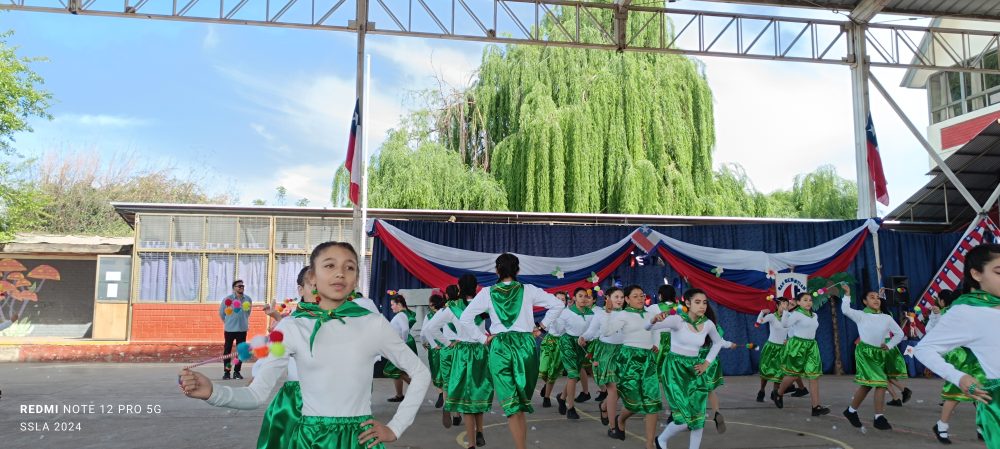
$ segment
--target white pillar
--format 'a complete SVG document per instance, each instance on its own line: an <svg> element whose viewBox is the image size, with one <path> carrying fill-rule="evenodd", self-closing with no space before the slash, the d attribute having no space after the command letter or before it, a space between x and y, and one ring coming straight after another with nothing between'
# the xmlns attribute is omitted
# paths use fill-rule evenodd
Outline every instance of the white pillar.
<svg viewBox="0 0 1000 449"><path fill-rule="evenodd" d="M868 84L869 72L868 60L866 54L865 28L863 24L851 23L844 26L848 27L849 47L848 55L854 58L851 68L851 79L855 145L856 173L858 196L857 218L870 218L876 216L875 199L872 183L868 168L866 127L870 110Z"/></svg>

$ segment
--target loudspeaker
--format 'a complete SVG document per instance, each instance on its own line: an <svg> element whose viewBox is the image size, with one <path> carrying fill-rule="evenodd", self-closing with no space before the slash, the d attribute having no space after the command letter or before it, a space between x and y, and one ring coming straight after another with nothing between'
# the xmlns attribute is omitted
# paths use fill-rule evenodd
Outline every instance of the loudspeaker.
<svg viewBox="0 0 1000 449"><path fill-rule="evenodd" d="M887 307L906 307L910 301L909 280L907 276L892 276L890 279L889 286L890 290L886 294Z"/></svg>

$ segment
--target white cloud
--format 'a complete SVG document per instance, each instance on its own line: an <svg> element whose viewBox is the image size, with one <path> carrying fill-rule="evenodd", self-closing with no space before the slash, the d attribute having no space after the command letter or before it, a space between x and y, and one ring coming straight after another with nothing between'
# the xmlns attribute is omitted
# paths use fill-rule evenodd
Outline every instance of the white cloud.
<svg viewBox="0 0 1000 449"><path fill-rule="evenodd" d="M452 89L460 89L470 85L479 66L481 52L484 44L469 44L459 47L436 40L429 44L427 40L401 37L383 37L369 40L368 47L377 56L384 57L394 64L396 73L402 76L410 88L437 86L439 80Z"/></svg>
<svg viewBox="0 0 1000 449"><path fill-rule="evenodd" d="M331 185L334 172L343 161L326 160L321 162L290 165L283 166L271 172L269 177L263 178L251 185L241 186L241 203L248 204L255 199L263 199L269 204L275 204L275 187L280 186L287 188L286 205L291 206L303 198L309 199L309 207L321 207L330 206Z"/></svg>
<svg viewBox="0 0 1000 449"><path fill-rule="evenodd" d="M208 49L214 49L220 44L221 40L217 30L217 26L213 25L209 25L205 28L207 28L206 33L202 41L202 48L207 50Z"/></svg>
<svg viewBox="0 0 1000 449"><path fill-rule="evenodd" d="M714 93L717 142L714 158L716 164L735 162L742 165L758 190L765 192L790 188L795 175L814 171L819 165L832 164L843 178L855 179L855 153L849 68L845 66L741 60L725 58L704 58L709 84ZM877 92L871 88L870 101L893 206L903 201L926 182L927 155ZM921 131L926 127L926 103L924 91L895 87L903 73L898 70L883 70L874 72Z"/></svg>
<svg viewBox="0 0 1000 449"><path fill-rule="evenodd" d="M121 128L143 126L150 124L151 120L135 117L105 114L81 114L69 113L56 116L54 120L55 123L86 126L97 127L110 127Z"/></svg>

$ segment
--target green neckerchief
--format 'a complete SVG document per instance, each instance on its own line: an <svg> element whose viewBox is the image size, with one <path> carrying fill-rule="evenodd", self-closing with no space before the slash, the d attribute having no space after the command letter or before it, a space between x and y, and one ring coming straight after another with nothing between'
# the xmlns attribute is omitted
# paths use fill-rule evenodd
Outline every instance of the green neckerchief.
<svg viewBox="0 0 1000 449"><path fill-rule="evenodd" d="M708 321L708 319L704 314L696 320L692 320L689 314L685 312L681 312L679 315L683 321L692 325L695 329L704 322Z"/></svg>
<svg viewBox="0 0 1000 449"><path fill-rule="evenodd" d="M967 305L981 307L993 307L1000 306L1000 298L981 290L975 290L971 292L961 295L953 302L951 306L960 305Z"/></svg>
<svg viewBox="0 0 1000 449"><path fill-rule="evenodd" d="M716 329L720 336L720 337L724 337L724 330L721 325L716 325Z"/></svg>
<svg viewBox="0 0 1000 449"><path fill-rule="evenodd" d="M400 312L403 313L407 318L408 322L408 326L411 330L414 325L415 325L416 321L416 313L408 309L404 309L404 310Z"/></svg>
<svg viewBox="0 0 1000 449"><path fill-rule="evenodd" d="M580 316L585 316L592 315L594 314L593 309L592 307L583 309L583 310L579 309L576 305L577 304L574 304L569 307L569 310L576 314Z"/></svg>
<svg viewBox="0 0 1000 449"><path fill-rule="evenodd" d="M626 306L623 310L627 312L638 313L642 319L643 317L644 319L645 310L640 308L635 308L630 306Z"/></svg>
<svg viewBox="0 0 1000 449"><path fill-rule="evenodd" d="M869 307L866 306L863 310L865 313L872 314L881 314L881 311L879 310L873 309Z"/></svg>
<svg viewBox="0 0 1000 449"><path fill-rule="evenodd" d="M813 317L813 314L811 310L809 310L805 309L800 306L798 306L795 310L811 318Z"/></svg>
<svg viewBox="0 0 1000 449"><path fill-rule="evenodd" d="M661 302L657 304L661 312L667 312L671 309L675 307L675 304L671 302Z"/></svg>
<svg viewBox="0 0 1000 449"><path fill-rule="evenodd" d="M468 304L465 300L460 299L448 302L448 306L454 315L456 319L460 319L462 315ZM481 315L475 317L474 321L477 326L481 324L485 319ZM452 323L448 323L453 332L457 332L457 331Z"/></svg>
<svg viewBox="0 0 1000 449"><path fill-rule="evenodd" d="M312 351L314 340L317 333L321 326L328 321L336 319L342 323L346 323L343 318L354 317L358 317L370 314L371 312L351 301L345 301L337 309L331 310L323 310L317 303L301 302L291 316L299 318L308 318L315 319L315 324L312 332L310 336L310 351Z"/></svg>
<svg viewBox="0 0 1000 449"><path fill-rule="evenodd" d="M508 328L514 323L520 314L523 300L524 290L523 285L516 281L506 284L499 283L490 287L490 296L494 310L503 325Z"/></svg>

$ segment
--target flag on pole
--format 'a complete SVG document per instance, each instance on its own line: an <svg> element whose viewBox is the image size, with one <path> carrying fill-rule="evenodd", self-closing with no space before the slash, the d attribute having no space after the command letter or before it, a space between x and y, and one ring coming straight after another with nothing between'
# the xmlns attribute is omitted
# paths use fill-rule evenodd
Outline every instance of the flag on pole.
<svg viewBox="0 0 1000 449"><path fill-rule="evenodd" d="M866 128L867 152L867 159L870 178L874 184L876 200L880 203L887 206L889 205L889 197L887 189L887 183L884 172L872 119L871 114L868 114Z"/></svg>
<svg viewBox="0 0 1000 449"><path fill-rule="evenodd" d="M977 224L971 228L960 240L949 256L933 278L930 284L921 297L917 304L920 308L923 315L927 317L926 310L935 303L934 298L944 289L956 291L963 279L965 258L969 250L985 242L997 241L1000 237L997 227L989 217L980 217Z"/></svg>
<svg viewBox="0 0 1000 449"><path fill-rule="evenodd" d="M363 168L361 151L356 151L356 145L358 133L358 129L361 125L360 120L360 102L356 100L356 104L353 115L347 152L347 158L345 162L345 167L350 174L350 178L349 199L356 205L360 205L359 195ZM357 166L357 170L353 169Z"/></svg>

